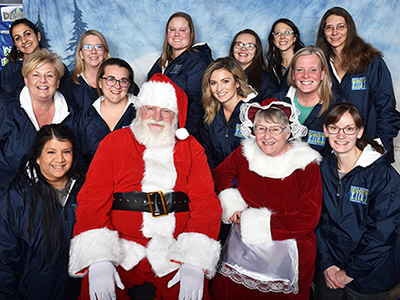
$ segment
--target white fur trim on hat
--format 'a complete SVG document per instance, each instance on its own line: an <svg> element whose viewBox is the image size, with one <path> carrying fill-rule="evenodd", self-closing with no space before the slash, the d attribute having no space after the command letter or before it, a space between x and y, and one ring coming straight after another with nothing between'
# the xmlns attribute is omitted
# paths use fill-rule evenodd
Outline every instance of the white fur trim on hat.
<svg viewBox="0 0 400 300"><path fill-rule="evenodd" d="M242 197L238 189L234 188L230 188L223 190L218 196L221 202L222 210L223 208L222 220L224 223L229 224L229 218L236 212L245 210L248 206Z"/></svg>
<svg viewBox="0 0 400 300"><path fill-rule="evenodd" d="M219 259L221 247L219 242L205 235L200 233L193 233L182 233L178 236L177 241L172 249L171 254L171 259L183 263L188 264L199 267L206 271L207 271L206 276L210 279L215 275L216 271L216 267Z"/></svg>
<svg viewBox="0 0 400 300"><path fill-rule="evenodd" d="M70 249L69 274L73 277L84 277L83 273L77 274L94 263L104 261L110 261L115 265L119 265L121 258L118 232L105 228L100 229L95 229L83 232L72 239Z"/></svg>
<svg viewBox="0 0 400 300"><path fill-rule="evenodd" d="M180 140L185 140L188 136L189 138L189 134L187 130L185 129L187 128L178 128L176 131L176 137Z"/></svg>
<svg viewBox="0 0 400 300"><path fill-rule="evenodd" d="M134 104L135 108L138 110L140 107L149 105L150 106L157 106L161 108L166 108L172 110L176 114L178 114L178 110L177 99L174 87L170 83L166 82L151 81L145 82L142 86Z"/></svg>
<svg viewBox="0 0 400 300"><path fill-rule="evenodd" d="M241 230L241 234L243 242L247 244L261 244L272 241L270 225L271 217L271 211L266 208L250 208L243 211L241 215L240 226Z"/></svg>

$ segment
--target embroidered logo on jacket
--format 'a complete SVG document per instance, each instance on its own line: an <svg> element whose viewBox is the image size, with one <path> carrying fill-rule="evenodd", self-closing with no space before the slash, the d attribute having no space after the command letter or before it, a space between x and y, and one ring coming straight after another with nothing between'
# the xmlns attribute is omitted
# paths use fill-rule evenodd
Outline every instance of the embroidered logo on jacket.
<svg viewBox="0 0 400 300"><path fill-rule="evenodd" d="M359 77L357 78L352 78L352 90L366 90L367 88L367 81L366 77Z"/></svg>
<svg viewBox="0 0 400 300"><path fill-rule="evenodd" d="M313 131L315 130L309 130L308 135L307 143L320 146L324 146L325 144L325 140L326 138L323 132Z"/></svg>
<svg viewBox="0 0 400 300"><path fill-rule="evenodd" d="M350 191L350 201L367 205L368 203L368 199L369 189L355 186L351 186Z"/></svg>
<svg viewBox="0 0 400 300"><path fill-rule="evenodd" d="M237 123L235 129L234 137L235 136L241 138L245 138L241 131L241 124Z"/></svg>
<svg viewBox="0 0 400 300"><path fill-rule="evenodd" d="M182 65L175 65L171 72L169 73L172 74L178 74L182 68Z"/></svg>

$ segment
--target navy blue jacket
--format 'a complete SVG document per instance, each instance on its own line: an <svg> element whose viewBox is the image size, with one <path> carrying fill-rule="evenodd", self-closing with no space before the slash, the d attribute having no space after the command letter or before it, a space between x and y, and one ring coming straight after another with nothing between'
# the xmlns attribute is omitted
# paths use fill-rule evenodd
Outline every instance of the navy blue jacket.
<svg viewBox="0 0 400 300"><path fill-rule="evenodd" d="M389 158L392 162L394 161L393 142L393 138L396 137L400 129L400 114L396 109L396 102L394 94L391 76L390 72L381 56L377 55L365 72L354 74L346 73L339 84L336 76L334 75L332 66L330 63L330 74L332 81L336 83L340 88L346 101L355 105L359 108L364 122L364 133L367 138L371 139L380 138L385 148L388 152Z"/></svg>
<svg viewBox="0 0 400 300"><path fill-rule="evenodd" d="M391 166L387 155L371 159L364 156L371 156L372 150L368 145L364 150L356 166L339 181L336 156L332 153L326 156L320 166L322 179L323 203L320 221L315 231L317 238L317 266L323 271L333 265L345 270L346 274L355 279L347 286L358 292L366 294L380 293L389 290L398 282L400 253L399 244L400 202L400 176Z"/></svg>
<svg viewBox="0 0 400 300"><path fill-rule="evenodd" d="M83 172L86 173L100 142L104 139L103 138L111 132L108 126L104 120L99 114L92 104L86 108L84 112L77 117L77 121L74 125L74 132L76 136L77 152L77 161L79 169ZM114 129L115 130L128 126L129 126L136 115L136 110L131 102L118 122ZM129 96L133 98L133 94L128 94Z"/></svg>
<svg viewBox="0 0 400 300"><path fill-rule="evenodd" d="M164 72L165 75L172 81L185 91L188 97L188 107L186 123L185 127L189 133L197 138L199 137L199 128L203 119L204 113L201 100L202 96L202 80L204 72L212 60L211 50L207 44L196 44L191 51L187 50L181 54L168 65ZM148 80L156 73L162 73L162 69L159 65L160 58L159 58L148 73Z"/></svg>
<svg viewBox="0 0 400 300"><path fill-rule="evenodd" d="M318 116L319 112L321 111L322 105L321 103L318 103L313 109L310 114L305 121L303 125L307 127L308 131L307 135L301 139L308 143L312 148L322 153L331 149L323 131L323 124L325 120L325 114L319 117ZM273 96L274 98L294 105L293 100L289 97L288 90L291 96L297 90L293 87L289 87L285 90L282 90ZM330 100L330 107L337 102L343 101L342 97L338 96L338 98L335 93L335 100Z"/></svg>
<svg viewBox="0 0 400 300"><path fill-rule="evenodd" d="M269 73L270 72L262 68L262 76L260 86L260 92L255 100L257 102L262 103L263 100L271 98L273 94L277 92L279 90L279 86L274 76ZM249 69L248 67L245 71L245 74L248 75Z"/></svg>
<svg viewBox="0 0 400 300"><path fill-rule="evenodd" d="M46 264L43 252L43 234L41 222L41 211L40 202L36 207L34 224L35 234L32 238L27 231L29 211L29 206L14 185L10 189L10 202L7 201L7 192L3 193L0 199L0 291L0 299L41 300L45 299L60 300L72 300L78 298L80 290L80 281L68 277L68 249L73 233L73 228L76 222L75 213L77 206L76 197L81 186L76 181L63 208L55 198L58 206L60 219L63 225L64 235L60 238L64 240L65 251L55 251L50 261ZM26 197L31 198L32 190L28 183L23 178L19 182L22 192Z"/></svg>
<svg viewBox="0 0 400 300"><path fill-rule="evenodd" d="M65 98L76 103L79 112L82 112L94 102L99 96L96 88L91 87L80 75L78 78L79 85L72 81L72 76L71 74L62 86L60 82L60 87L59 89ZM134 95L137 95L140 89L134 81L131 88Z"/></svg>
<svg viewBox="0 0 400 300"><path fill-rule="evenodd" d="M17 60L17 61L6 64L0 72L0 93L14 93L18 91L23 88L25 84L24 82L24 78L22 75L23 60ZM68 69L64 63L64 74L60 81L60 87L64 85L69 77L70 73Z"/></svg>
<svg viewBox="0 0 400 300"><path fill-rule="evenodd" d="M240 110L241 105L245 103L244 101L240 101L236 106L228 122L226 120L222 106L210 125L204 124L200 127L200 131L203 147L204 147L210 169L214 169L216 167L237 148L240 146L241 141L244 137L241 131ZM253 102L255 99L255 94L250 94L246 100L246 102Z"/></svg>
<svg viewBox="0 0 400 300"><path fill-rule="evenodd" d="M19 98L9 94L7 95L2 95L2 101L0 101L0 186L0 193L4 190L7 185L16 174L18 172L21 162L27 160L36 136L36 129L32 123L25 110L21 107ZM61 123L65 124L71 127L74 115L74 107L67 103L69 114ZM62 97L61 93L55 92L61 97Z"/></svg>

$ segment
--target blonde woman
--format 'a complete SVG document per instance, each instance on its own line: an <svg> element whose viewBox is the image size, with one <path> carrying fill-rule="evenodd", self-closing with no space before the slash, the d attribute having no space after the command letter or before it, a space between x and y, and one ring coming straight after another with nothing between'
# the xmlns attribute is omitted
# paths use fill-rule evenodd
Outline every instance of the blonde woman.
<svg viewBox="0 0 400 300"><path fill-rule="evenodd" d="M343 101L342 97L332 91L330 78L328 72L327 62L324 54L320 48L313 46L308 46L296 52L292 60L289 70L288 81L290 85L288 89L279 93L275 97L286 102L290 103L296 107L300 112L299 121L308 128L308 134L303 138L311 147L320 152L326 149L326 141L323 129L323 125L325 113L335 101Z"/></svg>
<svg viewBox="0 0 400 300"><path fill-rule="evenodd" d="M256 97L257 93L246 83L246 76L239 64L234 58L228 57L217 59L209 65L204 74L202 86L203 96L202 102L205 112L204 123L200 130L203 146L205 150L211 170L220 164L225 158L239 146L243 136L240 129L241 127L239 118L240 108L243 103L248 102Z"/></svg>

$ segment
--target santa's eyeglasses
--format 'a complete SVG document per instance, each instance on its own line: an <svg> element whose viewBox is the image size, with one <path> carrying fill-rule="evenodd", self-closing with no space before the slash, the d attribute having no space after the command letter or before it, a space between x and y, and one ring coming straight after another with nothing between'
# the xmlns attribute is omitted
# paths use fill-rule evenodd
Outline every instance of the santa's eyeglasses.
<svg viewBox="0 0 400 300"><path fill-rule="evenodd" d="M162 117L165 118L172 116L174 113L173 111L166 108L161 108L154 106L143 106L143 108L144 112L148 115L153 115L159 110Z"/></svg>

